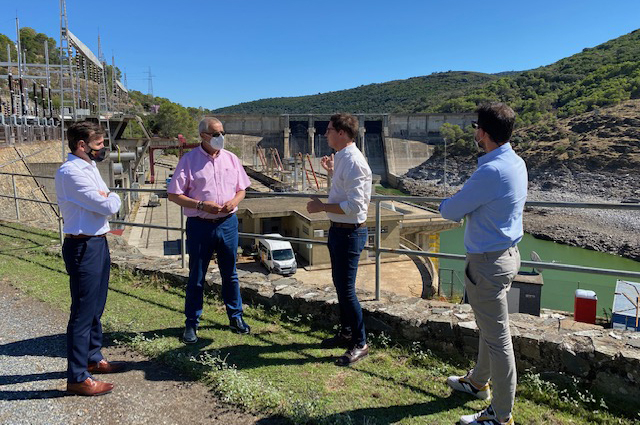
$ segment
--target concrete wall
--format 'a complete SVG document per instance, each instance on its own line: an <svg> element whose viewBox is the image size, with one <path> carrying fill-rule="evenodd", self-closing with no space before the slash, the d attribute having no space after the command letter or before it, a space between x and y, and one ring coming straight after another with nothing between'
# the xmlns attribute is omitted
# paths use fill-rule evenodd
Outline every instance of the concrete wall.
<svg viewBox="0 0 640 425"><path fill-rule="evenodd" d="M428 159L433 151L430 144L441 143L440 128L445 122L463 127L469 126L476 117L472 112L465 114L401 114L373 115L367 114L357 115L365 130L363 142L358 135L357 143L367 158L373 173L381 176L384 181L389 181L389 174L399 176ZM241 152L241 157L246 165L258 165L255 156L256 147L277 148L281 157L296 155L300 153L319 157L330 154L331 150L328 146L324 134L330 115L231 115L217 115L223 123L228 134L227 140L234 150Z"/></svg>
<svg viewBox="0 0 640 425"><path fill-rule="evenodd" d="M388 166L387 181L392 185L392 177L389 177L389 173L398 176L402 175L412 168L418 166L431 157L433 152L434 146L422 141L391 137L385 139L385 153Z"/></svg>
<svg viewBox="0 0 640 425"><path fill-rule="evenodd" d="M439 137L440 127L445 123L465 127L471 125L471 121L477 118L476 113L463 113L459 114L391 114L388 117L389 137L404 138L425 141L427 137Z"/></svg>

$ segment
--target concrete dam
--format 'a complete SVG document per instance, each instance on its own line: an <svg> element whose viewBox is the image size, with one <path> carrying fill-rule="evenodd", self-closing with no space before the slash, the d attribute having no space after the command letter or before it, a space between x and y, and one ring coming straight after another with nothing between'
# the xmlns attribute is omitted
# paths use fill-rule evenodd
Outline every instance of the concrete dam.
<svg viewBox="0 0 640 425"><path fill-rule="evenodd" d="M466 127L476 118L474 113L462 113L460 114L355 114L359 120L359 133L356 140L358 148L364 153L374 174L378 175L382 181L395 185L397 178L429 158L432 154L434 145L443 143L439 128L445 123ZM238 150L245 164L256 164L256 148L275 148L283 159L303 154L308 154L317 160L325 155L330 155L331 151L324 135L329 122L330 114L270 115L247 115L224 114L215 116L223 122L227 135L227 142Z"/></svg>

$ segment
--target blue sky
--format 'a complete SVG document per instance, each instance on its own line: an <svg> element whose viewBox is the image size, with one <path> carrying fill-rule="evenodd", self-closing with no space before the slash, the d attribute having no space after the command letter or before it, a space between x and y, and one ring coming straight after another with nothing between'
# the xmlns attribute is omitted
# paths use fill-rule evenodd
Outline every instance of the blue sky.
<svg viewBox="0 0 640 425"><path fill-rule="evenodd" d="M89 0L67 0L68 28L97 54L98 31L109 63L113 53L118 67L127 73L129 88L148 92L146 73L150 65L153 75L154 94L188 106L201 106L212 109L263 98L313 94L452 70L494 72L530 69L550 63L640 28L640 0L471 1L397 0L340 1L328 0L321 2L271 0L219 1L111 0L104 2ZM15 13L20 19L20 25L31 27L59 40L59 0L25 0L8 5L8 0L1 0L0 32L15 38Z"/></svg>

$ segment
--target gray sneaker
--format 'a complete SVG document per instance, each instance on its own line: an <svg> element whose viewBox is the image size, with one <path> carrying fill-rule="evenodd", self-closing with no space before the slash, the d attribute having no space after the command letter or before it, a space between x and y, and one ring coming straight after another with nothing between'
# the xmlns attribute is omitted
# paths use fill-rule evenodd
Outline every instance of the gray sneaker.
<svg viewBox="0 0 640 425"><path fill-rule="evenodd" d="M191 344L196 343L198 339L197 336L197 331L195 327L193 326L186 326L183 335L182 339L185 344Z"/></svg>
<svg viewBox="0 0 640 425"><path fill-rule="evenodd" d="M471 382L469 378L469 372L466 376L451 376L447 378L447 383L452 389L470 394L481 400L488 400L491 396L491 391L488 383L480 388L475 387Z"/></svg>

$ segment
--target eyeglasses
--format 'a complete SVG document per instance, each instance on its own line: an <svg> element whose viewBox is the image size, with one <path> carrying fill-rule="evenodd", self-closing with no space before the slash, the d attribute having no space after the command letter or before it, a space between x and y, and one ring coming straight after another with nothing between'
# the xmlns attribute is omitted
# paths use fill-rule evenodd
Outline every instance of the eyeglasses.
<svg viewBox="0 0 640 425"><path fill-rule="evenodd" d="M473 129L478 129L479 127L478 123L477 121L473 121L472 120L471 125Z"/></svg>
<svg viewBox="0 0 640 425"><path fill-rule="evenodd" d="M223 136L226 134L225 131L219 132L215 131L217 132L203 132L201 133L206 134L214 138L218 137L222 135Z"/></svg>

